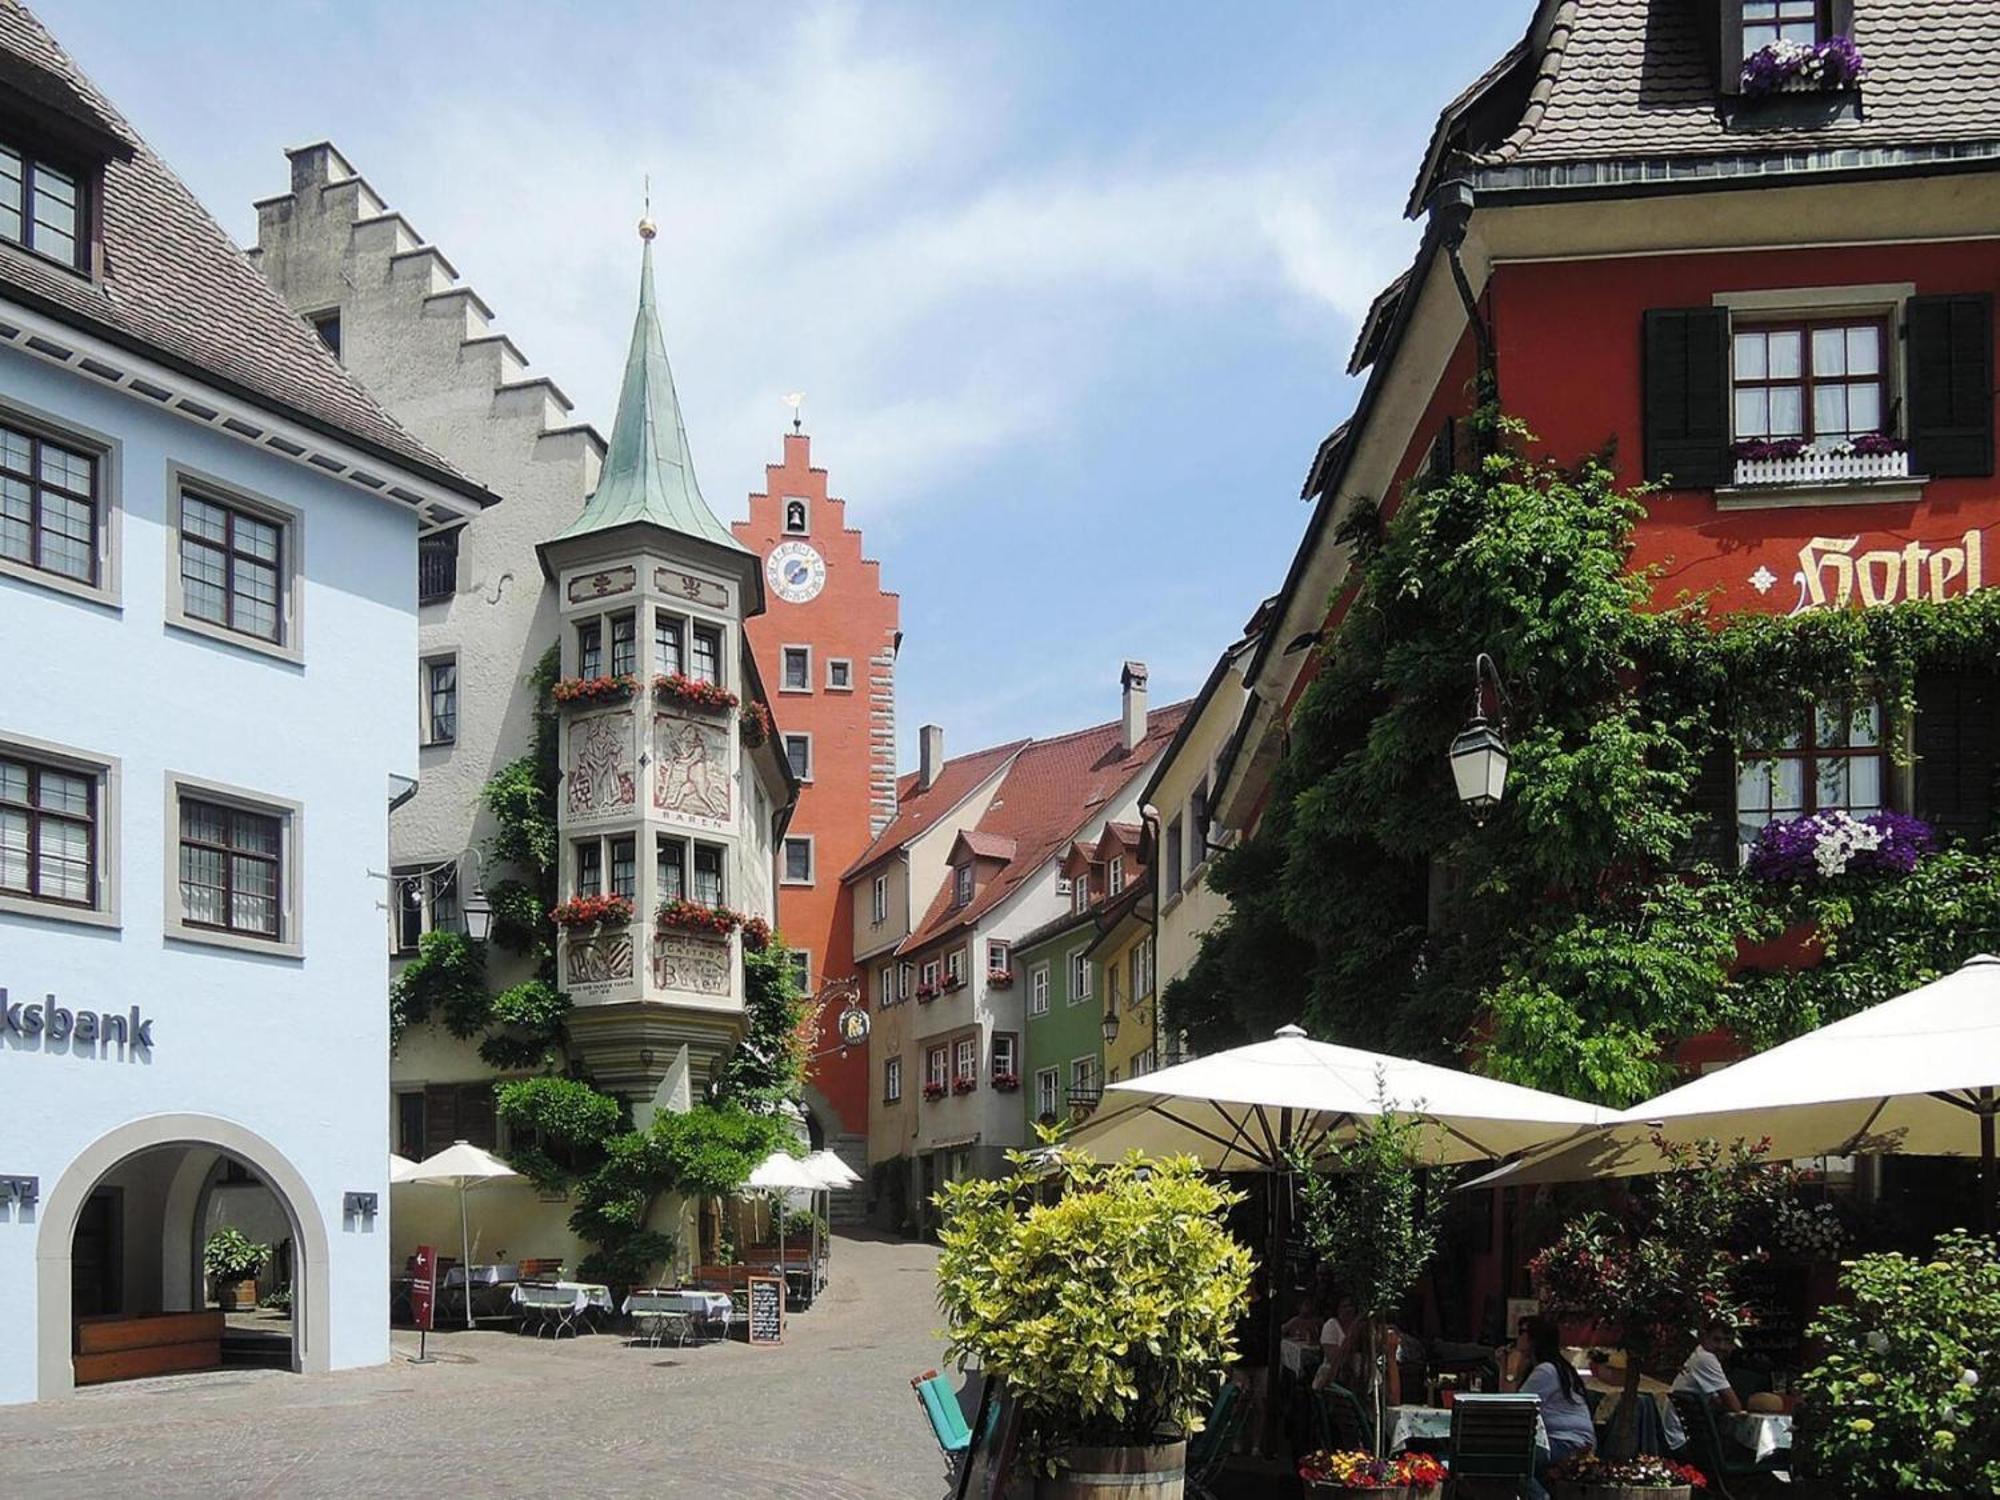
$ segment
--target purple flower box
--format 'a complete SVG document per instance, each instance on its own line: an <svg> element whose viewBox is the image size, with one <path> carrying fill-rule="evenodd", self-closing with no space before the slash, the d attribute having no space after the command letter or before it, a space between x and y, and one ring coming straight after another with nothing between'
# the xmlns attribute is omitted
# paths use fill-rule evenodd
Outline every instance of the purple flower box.
<svg viewBox="0 0 2000 1500"><path fill-rule="evenodd" d="M1828 812L1769 823L1758 833L1745 865L1751 876L1771 882L1802 883L1841 875L1907 875L1935 845L1935 833L1923 820L1890 811L1854 818L1841 812Z"/></svg>
<svg viewBox="0 0 2000 1500"><path fill-rule="evenodd" d="M1811 91L1835 91L1853 88L1859 83L1868 64L1850 37L1836 36L1815 44L1781 41L1762 47L1744 59L1740 83L1745 96L1757 97L1798 88Z"/></svg>

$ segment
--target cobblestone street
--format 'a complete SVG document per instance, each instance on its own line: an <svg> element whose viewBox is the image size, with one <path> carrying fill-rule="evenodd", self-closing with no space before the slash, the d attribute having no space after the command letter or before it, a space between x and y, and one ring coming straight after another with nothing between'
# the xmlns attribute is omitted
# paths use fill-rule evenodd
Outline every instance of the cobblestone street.
<svg viewBox="0 0 2000 1500"><path fill-rule="evenodd" d="M910 1376L941 1362L932 1247L837 1237L832 1256L832 1284L813 1310L792 1317L784 1346L752 1349L739 1342L652 1350L605 1335L553 1343L498 1331L433 1335L434 1366L412 1366L416 1337L398 1331L391 1365L315 1378L244 1370L88 1389L72 1401L0 1410L0 1495L11 1497L238 1496L576 1496L765 1497L782 1500L932 1500L944 1490L942 1461L907 1386Z"/></svg>

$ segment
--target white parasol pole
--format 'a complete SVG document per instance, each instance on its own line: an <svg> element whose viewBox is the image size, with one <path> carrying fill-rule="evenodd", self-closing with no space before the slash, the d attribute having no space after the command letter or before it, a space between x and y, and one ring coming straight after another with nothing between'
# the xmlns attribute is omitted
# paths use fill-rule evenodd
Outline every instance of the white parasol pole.
<svg viewBox="0 0 2000 1500"><path fill-rule="evenodd" d="M774 1189L773 1197L775 1218L777 1222L781 1292L781 1310L788 1304L788 1279L785 1258L785 1227L784 1223L785 1207L783 1199Z"/></svg>
<svg viewBox="0 0 2000 1500"><path fill-rule="evenodd" d="M475 1326L471 1307L472 1289L471 1265L469 1245L469 1232L466 1209L466 1185L462 1180L459 1185L461 1204L462 1249L464 1257L462 1265L466 1325L468 1330L473 1330Z"/></svg>

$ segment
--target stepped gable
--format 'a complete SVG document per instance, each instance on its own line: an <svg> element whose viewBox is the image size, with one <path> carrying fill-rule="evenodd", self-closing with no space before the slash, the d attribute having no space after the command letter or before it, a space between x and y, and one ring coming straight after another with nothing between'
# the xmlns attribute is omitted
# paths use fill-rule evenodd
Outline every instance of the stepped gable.
<svg viewBox="0 0 2000 1500"><path fill-rule="evenodd" d="M185 370L244 401L355 446L471 499L487 502L493 498L408 431L336 361L313 331L288 307L196 198L19 0L0 0L0 56L7 58L7 83L119 143L104 169L102 201L103 276L96 282L25 252L0 251L0 293L113 343Z"/></svg>
<svg viewBox="0 0 2000 1500"><path fill-rule="evenodd" d="M970 903L953 908L951 882L944 881L919 925L898 949L909 953L950 932L971 925L1010 896L1029 877L1077 836L1080 830L1168 745L1194 703L1191 699L1150 711L1144 736L1132 750L1124 748L1122 720L1049 739L1030 742L1015 755L988 811L966 838L1012 840L1015 854L998 873L983 883Z"/></svg>

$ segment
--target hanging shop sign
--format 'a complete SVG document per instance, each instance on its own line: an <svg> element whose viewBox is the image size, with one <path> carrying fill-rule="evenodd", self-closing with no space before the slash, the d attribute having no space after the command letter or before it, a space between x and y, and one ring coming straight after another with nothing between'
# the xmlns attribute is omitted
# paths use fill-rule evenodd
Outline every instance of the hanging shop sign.
<svg viewBox="0 0 2000 1500"><path fill-rule="evenodd" d="M60 1006L53 992L37 1003L11 1001L7 989L0 987L0 1036L16 1039L23 1049L38 1039L50 1042L69 1042L78 1047L115 1044L149 1050L153 1047L152 1022L136 1004L121 1014Z"/></svg>

